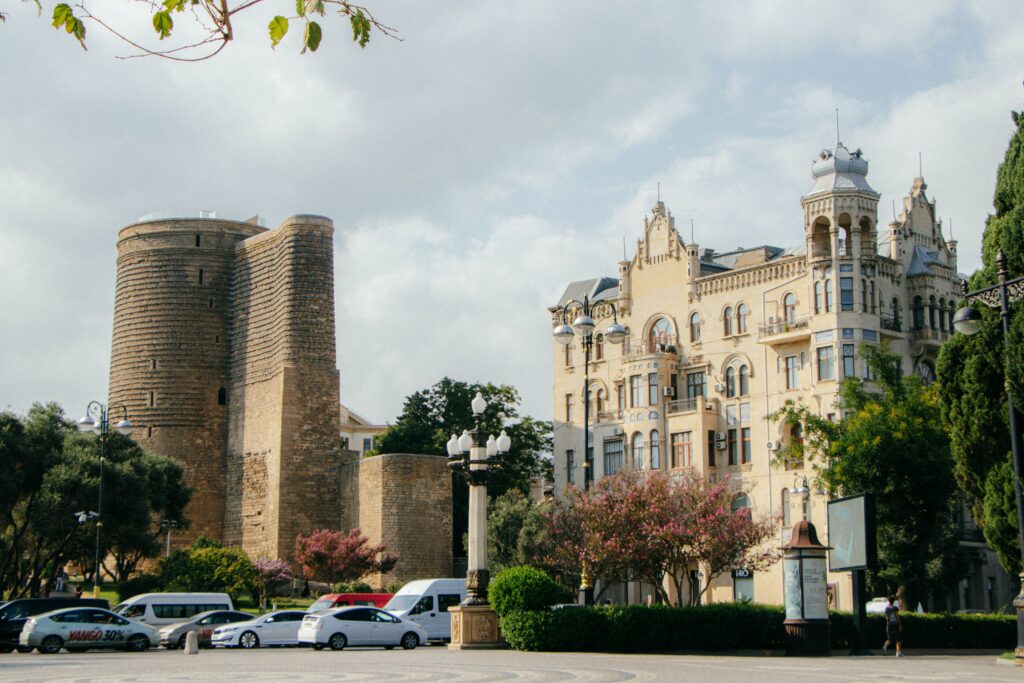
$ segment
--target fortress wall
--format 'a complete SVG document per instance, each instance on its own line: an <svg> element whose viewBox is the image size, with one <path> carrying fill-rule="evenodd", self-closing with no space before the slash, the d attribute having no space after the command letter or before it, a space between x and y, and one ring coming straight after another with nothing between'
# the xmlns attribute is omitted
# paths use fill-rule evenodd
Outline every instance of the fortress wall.
<svg viewBox="0 0 1024 683"><path fill-rule="evenodd" d="M253 557L291 557L295 535L320 527L336 528L340 516L336 483L341 475L339 382L335 351L333 280L333 225L329 219L315 216L294 216L272 231L247 240L237 248L232 293L231 401L228 443L226 541L239 544Z"/></svg>
<svg viewBox="0 0 1024 683"><path fill-rule="evenodd" d="M192 527L175 534L175 541L185 545L201 534L220 539L224 512L225 448L229 406L219 403L220 388L229 388L229 299L236 244L265 230L249 223L203 219L169 219L125 226L119 234L109 393L110 404L124 404L134 425L133 438L145 449L177 459L183 465L186 482L196 490L186 512Z"/></svg>
<svg viewBox="0 0 1024 683"><path fill-rule="evenodd" d="M451 475L444 456L408 454L390 454L364 458L360 463L360 527L373 543L385 542L389 551L399 553L399 560L393 572L366 578L372 585L384 587L421 578L438 578L450 576L452 571L452 498Z"/></svg>

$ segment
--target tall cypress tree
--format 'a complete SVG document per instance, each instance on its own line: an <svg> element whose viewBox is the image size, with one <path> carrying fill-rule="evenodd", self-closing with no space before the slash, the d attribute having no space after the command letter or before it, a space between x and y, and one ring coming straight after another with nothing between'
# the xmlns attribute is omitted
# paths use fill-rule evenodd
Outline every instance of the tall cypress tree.
<svg viewBox="0 0 1024 683"><path fill-rule="evenodd" d="M973 500L972 511L989 544L996 550L1005 569L1014 575L1021 570L1013 467L1006 398L1008 387L1017 409L1024 407L1024 305L1024 301L1012 307L1009 352L1005 349L999 312L978 304L983 317L981 330L974 336L957 335L943 346L938 359L938 376L944 418L949 428L958 481ZM1015 128L1003 162L998 169L994 200L995 213L987 219L982 246L983 267L968 279L972 290L995 284L998 280L996 258L1000 249L1004 253L1011 278L1024 275L1024 112L1011 112Z"/></svg>

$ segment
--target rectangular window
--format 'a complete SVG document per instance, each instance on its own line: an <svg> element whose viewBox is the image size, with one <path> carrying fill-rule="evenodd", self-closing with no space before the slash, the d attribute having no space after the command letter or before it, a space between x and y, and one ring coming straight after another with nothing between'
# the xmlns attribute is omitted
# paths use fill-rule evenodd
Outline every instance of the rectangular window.
<svg viewBox="0 0 1024 683"><path fill-rule="evenodd" d="M739 403L740 423L742 424L746 424L750 422L750 403Z"/></svg>
<svg viewBox="0 0 1024 683"><path fill-rule="evenodd" d="M565 394L565 422L570 423L573 421L573 394Z"/></svg>
<svg viewBox="0 0 1024 683"><path fill-rule="evenodd" d="M615 387L617 404L618 410L620 414L625 410L625 399L624 386L622 381L616 383Z"/></svg>
<svg viewBox="0 0 1024 683"><path fill-rule="evenodd" d="M816 350L817 356L817 377L818 381L829 381L835 379L834 364L834 348L831 346L820 347Z"/></svg>
<svg viewBox="0 0 1024 683"><path fill-rule="evenodd" d="M751 462L751 428L745 427L740 429L741 441L741 445L740 449L741 453L741 463L746 464Z"/></svg>
<svg viewBox="0 0 1024 683"><path fill-rule="evenodd" d="M844 373L844 377L853 377L856 375L855 362L855 344L842 344L842 353Z"/></svg>
<svg viewBox="0 0 1024 683"><path fill-rule="evenodd" d="M726 405L726 425L733 425L737 424L738 420L737 413L737 409L736 405Z"/></svg>
<svg viewBox="0 0 1024 683"><path fill-rule="evenodd" d="M706 397L705 371L687 373L687 399L694 399L699 396Z"/></svg>
<svg viewBox="0 0 1024 683"><path fill-rule="evenodd" d="M622 440L615 440L611 441L605 441L603 445L604 449L604 475L611 475L621 471L623 463L623 444Z"/></svg>
<svg viewBox="0 0 1024 683"><path fill-rule="evenodd" d="M363 438L363 451L364 453L368 452L372 450L372 438Z"/></svg>
<svg viewBox="0 0 1024 683"><path fill-rule="evenodd" d="M641 381L642 379L640 375L632 375L630 378L630 408L642 407L643 403Z"/></svg>
<svg viewBox="0 0 1024 683"><path fill-rule="evenodd" d="M198 284L202 285L204 282L204 270L199 268L198 273Z"/></svg>
<svg viewBox="0 0 1024 683"><path fill-rule="evenodd" d="M797 356L787 356L785 359L786 381L786 389L794 389L798 388L798 378L799 360Z"/></svg>
<svg viewBox="0 0 1024 683"><path fill-rule="evenodd" d="M154 407L155 405L155 394L153 391L149 391L151 392L148 392L148 407Z"/></svg>
<svg viewBox="0 0 1024 683"><path fill-rule="evenodd" d="M575 480L574 469L575 471L574 450L571 449L566 451L566 479L568 484L573 484Z"/></svg>
<svg viewBox="0 0 1024 683"><path fill-rule="evenodd" d="M671 468L683 468L692 466L692 432L686 431L671 434Z"/></svg>
<svg viewBox="0 0 1024 683"><path fill-rule="evenodd" d="M567 344L564 348L564 365L567 367L572 367L573 363L573 358L571 344Z"/></svg>
<svg viewBox="0 0 1024 683"><path fill-rule="evenodd" d="M737 429L727 430L727 441L728 465L734 465L738 464L738 452Z"/></svg>
<svg viewBox="0 0 1024 683"><path fill-rule="evenodd" d="M876 379L876 375L874 371L869 364L865 360L864 365L864 373L865 379L869 381L873 381Z"/></svg>
<svg viewBox="0 0 1024 683"><path fill-rule="evenodd" d="M658 375L657 373L649 373L648 376L649 400L649 405L656 406L660 403Z"/></svg>
<svg viewBox="0 0 1024 683"><path fill-rule="evenodd" d="M853 299L853 277L840 277L840 296L841 310L846 311L852 311L854 306Z"/></svg>
<svg viewBox="0 0 1024 683"><path fill-rule="evenodd" d="M710 467L716 467L716 453L715 430L707 430L707 437L708 463Z"/></svg>

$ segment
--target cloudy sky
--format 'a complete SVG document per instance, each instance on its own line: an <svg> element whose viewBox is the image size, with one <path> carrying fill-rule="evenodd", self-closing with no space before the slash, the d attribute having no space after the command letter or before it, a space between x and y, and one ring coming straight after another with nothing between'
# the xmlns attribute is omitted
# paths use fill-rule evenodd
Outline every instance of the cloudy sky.
<svg viewBox="0 0 1024 683"><path fill-rule="evenodd" d="M681 227L693 220L697 242L721 250L763 242L786 247L803 241L800 196L810 188L810 162L836 139L834 108L840 108L842 142L863 149L871 164L869 180L882 195L880 221L911 186L921 152L930 194L960 243L961 271L977 268L983 220L990 211L995 172L1011 132L1010 110L1024 107L1024 2L649 2L367 1L379 18L399 30L402 42L376 36L364 51L352 44L341 20L327 21L320 51L302 56L295 34L271 51L265 23L287 1L254 7L236 26L237 41L211 62L179 64L151 58L120 60L131 49L89 24L88 53L37 15L31 2L6 3L7 21L0 27L0 407L23 413L33 401L56 400L76 417L90 399L106 396L117 230L150 212L216 211L219 217L243 219L258 213L272 227L296 212L327 215L335 221L338 345L343 401L375 422L394 420L406 395L446 376L513 384L522 392L524 413L551 418L550 325L546 311L569 281L615 273L624 237L632 246L661 183L661 195ZM98 1L93 10L135 35L148 37L148 14L125 13L123 1Z"/></svg>

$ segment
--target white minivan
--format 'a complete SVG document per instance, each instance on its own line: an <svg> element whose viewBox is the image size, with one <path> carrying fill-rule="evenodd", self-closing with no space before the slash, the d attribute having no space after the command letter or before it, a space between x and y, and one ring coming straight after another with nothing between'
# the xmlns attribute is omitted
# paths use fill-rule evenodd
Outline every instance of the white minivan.
<svg viewBox="0 0 1024 683"><path fill-rule="evenodd" d="M412 581L403 586L391 599L384 609L403 619L407 619L419 624L425 629L430 640L451 640L451 619L448 609L459 604L466 596L465 579L428 579Z"/></svg>
<svg viewBox="0 0 1024 683"><path fill-rule="evenodd" d="M233 610L233 604L227 593L148 593L134 596L115 606L112 611L126 618L155 626L183 622L202 612L217 610Z"/></svg>

